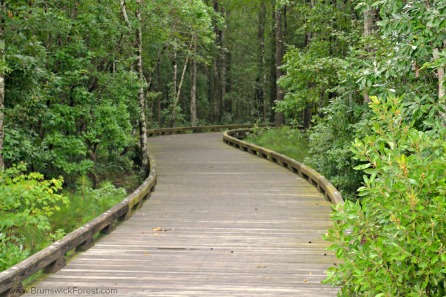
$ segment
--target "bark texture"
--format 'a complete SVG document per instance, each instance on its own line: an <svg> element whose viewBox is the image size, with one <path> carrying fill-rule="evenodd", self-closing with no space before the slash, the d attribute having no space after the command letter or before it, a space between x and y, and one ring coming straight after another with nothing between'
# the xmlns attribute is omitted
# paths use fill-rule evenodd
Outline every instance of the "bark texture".
<svg viewBox="0 0 446 297"><path fill-rule="evenodd" d="M5 81L4 72L2 68L0 68L0 170L4 169L3 147L4 135L4 111L5 85ZM4 36L5 28L5 5L3 0L0 0L0 65L5 62L5 40Z"/></svg>
<svg viewBox="0 0 446 297"><path fill-rule="evenodd" d="M195 126L197 122L197 108L196 104L197 100L196 101L197 89L197 65L196 58L194 57L191 62L191 67L190 74L191 84L190 105L190 117L191 123L194 127ZM193 51L196 56L197 48L196 39L194 37L193 46Z"/></svg>
<svg viewBox="0 0 446 297"><path fill-rule="evenodd" d="M284 54L283 38L284 38L282 23L283 8L276 8L275 17L275 41L276 45L275 49L276 71L276 80L278 80L283 74L280 68L281 67ZM284 124L284 114L281 112L276 112L275 117L275 124L277 127ZM276 103L284 99L284 94L280 87L276 85Z"/></svg>

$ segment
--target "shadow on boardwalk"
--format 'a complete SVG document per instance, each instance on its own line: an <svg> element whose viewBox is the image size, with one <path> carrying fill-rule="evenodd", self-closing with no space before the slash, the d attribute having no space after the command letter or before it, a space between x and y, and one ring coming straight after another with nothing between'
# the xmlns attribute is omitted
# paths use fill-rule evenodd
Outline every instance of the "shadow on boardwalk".
<svg viewBox="0 0 446 297"><path fill-rule="evenodd" d="M131 218L86 252L78 255L62 270L38 282L33 289L42 296L217 296L335 296L338 290L321 284L326 268L337 260L325 250L328 244L322 240L322 235L330 225L329 214L331 210L330 205L315 188L302 179L279 166L227 146L221 140L221 133L201 134L165 136L150 139L150 148L157 161L158 185L150 200ZM50 289L61 289L60 294ZM31 292L28 296L37 296Z"/></svg>

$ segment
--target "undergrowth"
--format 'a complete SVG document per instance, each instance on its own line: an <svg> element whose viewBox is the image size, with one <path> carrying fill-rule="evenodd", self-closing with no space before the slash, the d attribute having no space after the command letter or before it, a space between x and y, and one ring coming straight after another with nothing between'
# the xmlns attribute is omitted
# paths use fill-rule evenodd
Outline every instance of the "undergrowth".
<svg viewBox="0 0 446 297"><path fill-rule="evenodd" d="M304 161L308 154L308 141L304 133L297 129L285 126L276 129L266 128L256 128L253 133L244 140L269 149L290 157L300 162Z"/></svg>
<svg viewBox="0 0 446 297"><path fill-rule="evenodd" d="M62 238L67 234L101 214L124 199L128 192L123 188L116 187L110 182L103 182L97 189L93 189L90 180L85 177L80 178L75 190L65 190L59 195L61 187L48 188L42 176L33 173L28 176L21 172L25 169L21 168L11 173L5 172L3 178L10 178L11 182L5 182L0 192L8 193L10 208L5 202L0 209L0 214L3 214L0 226L0 271L5 270L21 261L27 257L45 248L53 242ZM43 197L48 200L53 199L51 204L45 202L44 213L39 213L37 217L32 210L37 208L38 201L43 201ZM20 212L19 206L23 204L25 208ZM10 189L17 189L16 194ZM52 184L59 181L51 180ZM25 193L31 193L24 197ZM23 199L30 196L28 200Z"/></svg>

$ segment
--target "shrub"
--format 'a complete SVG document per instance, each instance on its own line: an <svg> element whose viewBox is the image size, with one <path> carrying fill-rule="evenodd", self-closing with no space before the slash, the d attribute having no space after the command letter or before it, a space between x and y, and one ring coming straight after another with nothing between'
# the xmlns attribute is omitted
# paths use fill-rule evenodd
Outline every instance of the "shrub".
<svg viewBox="0 0 446 297"><path fill-rule="evenodd" d="M362 103L349 102L342 98L337 98L332 101L330 105L322 109L323 116L315 120L315 126L309 130L309 153L304 162L322 174L336 186L341 192L345 199L357 199L355 194L362 181L361 174L352 169L358 163L352 159L353 155L350 149L350 145L354 138L362 134L364 129L361 127L367 124L367 119L368 115Z"/></svg>
<svg viewBox="0 0 446 297"><path fill-rule="evenodd" d="M64 205L68 202L67 198L57 193L61 190L63 181L61 177L57 179L45 180L42 174L34 172L26 173L26 165L22 163L19 165L0 171L0 195L1 199L0 210L0 271L1 271L17 263L25 258L34 250L42 247L41 241L50 235L51 230L50 217L60 209L60 205Z"/></svg>
<svg viewBox="0 0 446 297"><path fill-rule="evenodd" d="M0 231L7 229L12 230L29 225L42 230L50 230L50 224L48 218L54 214L54 212L60 209L59 204L68 202L67 198L57 193L62 189L63 180L62 176L57 179L45 180L42 174L36 172L26 173L26 165L23 163L0 172L0 196L3 197L0 207L0 213L2 217L0 224Z"/></svg>
<svg viewBox="0 0 446 297"><path fill-rule="evenodd" d="M327 239L334 242L331 248L340 260L339 266L330 268L325 282L341 286L340 296L446 296L446 290L446 198L446 129L442 126L436 133L419 131L413 127L413 123L404 120L404 106L401 98L390 97L386 100L373 98L370 104L373 114L369 136L355 140L352 149L355 158L364 163L354 169L364 171L364 186L358 190L362 199L355 202L347 201L342 205L338 205L336 211L333 215L334 225L327 234Z"/></svg>

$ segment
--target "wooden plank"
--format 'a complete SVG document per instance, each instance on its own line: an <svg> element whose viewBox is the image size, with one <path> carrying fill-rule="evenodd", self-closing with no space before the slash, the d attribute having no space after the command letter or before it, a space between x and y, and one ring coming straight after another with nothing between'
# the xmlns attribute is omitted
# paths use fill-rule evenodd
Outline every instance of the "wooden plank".
<svg viewBox="0 0 446 297"><path fill-rule="evenodd" d="M338 289L320 284L326 269L337 261L334 255L326 251L328 243L322 240L322 236L330 225L329 215L331 211L330 205L316 189L303 179L282 167L224 144L221 140L221 132L189 135L170 135L150 139L150 147L157 162L158 181L157 189L139 211L109 235L103 238L87 251L74 257L65 268L54 274L42 277L33 287L44 289L70 288L95 289L117 289L119 296L329 296L336 296ZM97 293L93 296L110 296L111 294Z"/></svg>

